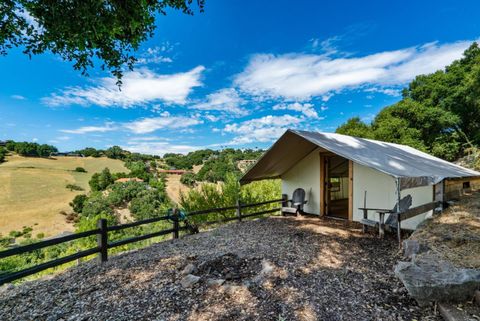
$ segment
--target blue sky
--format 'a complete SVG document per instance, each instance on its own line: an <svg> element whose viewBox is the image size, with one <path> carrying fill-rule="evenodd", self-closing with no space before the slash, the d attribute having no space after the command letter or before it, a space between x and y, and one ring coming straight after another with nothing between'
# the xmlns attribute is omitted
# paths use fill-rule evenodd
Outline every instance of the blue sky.
<svg viewBox="0 0 480 321"><path fill-rule="evenodd" d="M338 1L326 3L322 1L231 1L207 0L204 13L189 17L175 11L158 18L155 36L143 44L137 55L140 59L135 70L125 74L123 90L119 92L111 75L98 69L90 70L90 77L81 76L70 64L50 54L29 58L16 49L0 59L0 138L55 144L60 150L71 150L90 146L98 148L119 145L132 151L162 155L167 152L186 152L200 148L247 147L267 147L288 128L324 131L334 131L337 126L352 116L358 116L369 122L381 108L400 100L399 91L417 74L433 72L459 58L464 50L480 36L480 1L384 1Z"/></svg>

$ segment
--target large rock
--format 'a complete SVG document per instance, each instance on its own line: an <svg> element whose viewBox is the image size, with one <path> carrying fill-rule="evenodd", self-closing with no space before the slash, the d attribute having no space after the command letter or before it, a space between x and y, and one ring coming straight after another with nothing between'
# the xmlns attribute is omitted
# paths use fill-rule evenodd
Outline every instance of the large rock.
<svg viewBox="0 0 480 321"><path fill-rule="evenodd" d="M399 262L395 268L395 274L401 280L411 296L415 298L420 305L424 305L431 301L446 302L463 302L472 298L476 289L480 288L480 270L457 268L450 264L435 257L428 256L418 259L414 262Z"/></svg>
<svg viewBox="0 0 480 321"><path fill-rule="evenodd" d="M184 288L188 288L199 282L200 278L201 277L190 274L187 274L180 282L180 283Z"/></svg>
<svg viewBox="0 0 480 321"><path fill-rule="evenodd" d="M195 273L197 269L196 266L190 263L191 264L186 265L182 271L181 270L181 275L185 276L186 275Z"/></svg>

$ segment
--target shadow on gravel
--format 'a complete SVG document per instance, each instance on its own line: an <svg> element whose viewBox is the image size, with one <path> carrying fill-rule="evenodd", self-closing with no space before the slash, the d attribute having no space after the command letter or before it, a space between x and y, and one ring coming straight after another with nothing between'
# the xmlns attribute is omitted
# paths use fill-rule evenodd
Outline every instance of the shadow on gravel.
<svg viewBox="0 0 480 321"><path fill-rule="evenodd" d="M0 319L18 320L35 319L162 320L395 320L438 320L429 309L422 309L407 295L406 291L393 274L393 267L397 260L398 247L394 239L379 240L375 236L362 234L359 230L341 222L312 218L294 218L273 217L230 224L212 231L160 243L144 249L116 256L101 268L94 262L84 264L50 280L26 284L0 296ZM181 283L188 265L190 274L201 277L196 282L185 288Z"/></svg>

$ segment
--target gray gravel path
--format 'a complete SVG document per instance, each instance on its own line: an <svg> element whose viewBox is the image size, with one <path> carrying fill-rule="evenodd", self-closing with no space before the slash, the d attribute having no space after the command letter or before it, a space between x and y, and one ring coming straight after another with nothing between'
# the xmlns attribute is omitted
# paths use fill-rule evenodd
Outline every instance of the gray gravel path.
<svg viewBox="0 0 480 321"><path fill-rule="evenodd" d="M29 282L13 287L4 287L0 292L0 320L415 320L439 320L430 308L421 308L409 297L401 284L393 275L393 267L398 257L398 248L394 239L378 240L375 236L362 234L359 230L340 222L315 218L294 218L273 217L226 225L211 231L156 244L147 248L118 255L102 266L94 261L87 262L49 279ZM198 282L187 288L181 285L182 272L190 263L189 272L201 277ZM225 283L211 281L225 279Z"/></svg>

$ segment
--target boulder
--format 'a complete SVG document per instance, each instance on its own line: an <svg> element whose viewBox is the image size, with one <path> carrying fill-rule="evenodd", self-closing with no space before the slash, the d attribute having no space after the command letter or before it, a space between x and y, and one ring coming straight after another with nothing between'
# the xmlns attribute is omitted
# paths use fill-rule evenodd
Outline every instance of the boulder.
<svg viewBox="0 0 480 321"><path fill-rule="evenodd" d="M480 288L480 270L459 268L455 267L451 264L431 256L427 256L412 262L399 262L395 268L395 275L401 280L411 296L422 306L427 304L431 301L444 302L463 302L472 298L476 289Z"/></svg>
<svg viewBox="0 0 480 321"><path fill-rule="evenodd" d="M197 269L194 264L189 263L191 264L186 265L184 269L181 271L181 275L185 275L183 276L190 274L195 273Z"/></svg>
<svg viewBox="0 0 480 321"><path fill-rule="evenodd" d="M418 242L417 240L408 239L403 241L403 245L402 247L404 252L404 256L407 258L411 259L415 257L418 254L428 251L428 247L424 244Z"/></svg>
<svg viewBox="0 0 480 321"><path fill-rule="evenodd" d="M226 281L223 279L209 279L207 282L208 285L211 286L219 286L224 285L222 284Z"/></svg>
<svg viewBox="0 0 480 321"><path fill-rule="evenodd" d="M180 282L180 283L184 288L188 288L199 282L200 278L199 276L196 276L192 274L187 274Z"/></svg>

